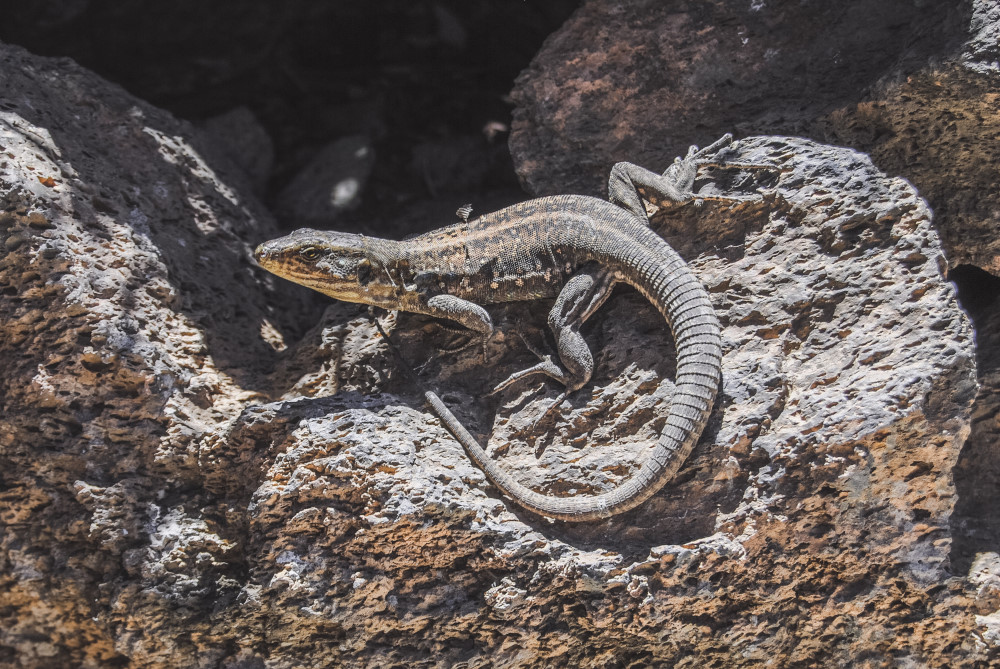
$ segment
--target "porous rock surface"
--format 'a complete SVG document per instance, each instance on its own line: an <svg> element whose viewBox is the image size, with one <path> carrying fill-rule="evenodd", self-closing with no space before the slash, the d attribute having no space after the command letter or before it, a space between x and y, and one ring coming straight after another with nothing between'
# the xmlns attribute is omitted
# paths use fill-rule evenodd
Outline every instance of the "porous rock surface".
<svg viewBox="0 0 1000 669"><path fill-rule="evenodd" d="M0 47L0 422L0 666L110 666L123 660L131 628L144 626L138 603L157 592L171 600L177 564L153 565L143 557L155 546L164 522L199 530L198 542L222 550L235 526L226 523L216 536L218 501L182 493L202 488L196 440L211 434L270 385L262 375L276 360L282 334L304 306L301 297L271 283L250 257L252 239L273 233L268 214L248 193L246 181L189 127L70 62L35 58L19 48ZM209 570L219 555L205 550Z"/></svg>
<svg viewBox="0 0 1000 669"><path fill-rule="evenodd" d="M1000 383L995 372L1000 354L1000 235L997 228L1000 217L1000 115L996 114L1000 83L1000 3L995 0L964 0L930 3L907 0L853 0L835 3L764 0L718 3L589 0L551 37L519 79L512 95L517 102L510 143L520 177L533 192L593 192L601 188L614 161L628 160L654 168L692 143L706 144L721 134L789 134L862 150L886 173L906 177L931 204L950 274L963 288L960 298L975 320L980 389L974 404L971 431L955 473L961 501L952 517L952 567L964 575L981 553L1000 554L998 426Z"/></svg>
<svg viewBox="0 0 1000 669"><path fill-rule="evenodd" d="M924 2L909 0L850 0L834 3L767 0L728 2L589 0L548 41L520 77L512 94L517 103L510 142L519 174L532 193L597 192L606 181L608 167L620 159L648 165L679 153L691 142L707 143L721 134L791 134L863 150L884 172L906 176L930 203L952 267L968 262L1000 275L1000 237L996 234L1000 197L1000 118L995 111L1000 87L1000 4L995 0Z"/></svg>
<svg viewBox="0 0 1000 669"><path fill-rule="evenodd" d="M677 480L639 509L599 524L555 524L522 512L498 495L416 398L427 386L437 388L475 430L493 433L489 450L528 484L556 495L604 489L627 477L646 455L641 443L658 429L670 391L671 343L659 316L631 291L618 291L586 331L598 356L596 379L547 417L541 416L557 390L540 382L517 385L496 398L478 399L494 383L533 360L515 329L541 347L545 304L492 309L502 331L486 350L436 355L432 346L448 335L432 322L406 315L381 320L410 362L428 362L415 380L405 374L362 309L332 305L309 332L297 337L303 292L285 293L247 260L252 244L274 233L239 177L179 123L71 64L2 48L0 157L0 353L0 460L0 662L20 667L581 666L970 666L996 655L982 624L994 612L990 563L979 564L977 587L948 573L953 466L966 435L976 383L971 328L943 274L946 263L926 205L905 181L884 176L862 154L790 138L756 137L740 142L726 158L770 167L716 172L704 189L765 196L744 205L691 204L656 218L657 229L687 257L709 290L724 328L724 382L708 429Z"/></svg>

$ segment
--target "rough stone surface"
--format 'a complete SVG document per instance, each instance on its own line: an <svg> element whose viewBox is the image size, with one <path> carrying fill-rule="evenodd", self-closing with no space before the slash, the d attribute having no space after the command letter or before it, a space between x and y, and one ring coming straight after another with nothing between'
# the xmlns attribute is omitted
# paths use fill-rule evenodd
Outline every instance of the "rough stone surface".
<svg viewBox="0 0 1000 669"><path fill-rule="evenodd" d="M996 373L1000 350L1000 160L1000 42L1000 4L995 0L926 3L903 0L826 3L771 0L719 3L590 0L551 37L515 86L516 108L510 144L520 176L530 191L539 194L560 191L601 192L611 164L625 159L654 168L694 143L703 145L722 134L791 134L864 151L882 171L909 179L932 206L952 279L975 322L980 389L975 401L971 433L954 475L960 499L952 518L952 569L964 575L980 553L1000 554L1000 527L995 510L1000 502L1000 456L998 452L1000 389Z"/></svg>
<svg viewBox="0 0 1000 669"><path fill-rule="evenodd" d="M1000 215L1000 118L996 113L1000 76L996 35L1000 33L1000 5L994 0L924 3L911 0L853 0L835 3L764 0L725 2L590 0L551 37L519 80L513 94L517 102L511 144L520 177L532 193L599 192L606 182L609 166L621 159L655 166L681 152L689 143L705 143L727 131L738 135L791 134L863 150L885 172L906 176L932 205L951 265L969 263L1000 274L1000 241L995 229Z"/></svg>
<svg viewBox="0 0 1000 669"><path fill-rule="evenodd" d="M204 508L185 492L202 487L194 441L216 429L269 386L264 374L275 363L282 336L296 336L289 324L303 308L302 297L273 284L251 260L251 240L274 231L268 214L251 198L239 172L197 140L192 128L131 97L70 62L40 59L6 45L0 48L0 475L0 666L107 666L122 659L116 638L137 621L129 594L156 597L135 578L155 540L157 518L186 503L191 511ZM118 624L106 616L118 607Z"/></svg>
<svg viewBox="0 0 1000 669"><path fill-rule="evenodd" d="M275 155L274 144L266 130L251 111L245 107L239 107L226 113L205 120L201 125L210 138L219 144L221 149L232 162L243 170L257 194L263 193L272 171Z"/></svg>
<svg viewBox="0 0 1000 669"><path fill-rule="evenodd" d="M705 436L676 482L639 509L603 523L566 526L523 514L500 498L416 398L426 385L443 392L475 429L493 433L490 450L527 483L554 494L613 485L642 461L641 440L654 433L670 390L671 343L659 316L630 290L617 293L586 332L599 357L595 380L529 432L556 392L550 386L525 384L491 400L472 399L532 358L515 329L542 346L545 303L493 310L501 329L484 366L477 351L434 355L449 334L433 322L407 315L382 319L410 363L428 362L415 383L395 361L363 309L336 304L300 339L302 292L284 293L247 260L250 245L272 234L268 219L224 161L198 146L190 129L65 61L40 60L8 47L0 51L3 133L0 137L0 392L0 662L20 667L583 666L969 666L995 659L995 565L980 560L972 580L950 577L948 563L955 489L950 475L969 427L969 406L976 391L971 329L943 275L946 264L927 206L905 181L883 176L864 155L796 139L763 136L740 142L732 158L776 167L776 171L720 171L704 187L768 193L761 203L729 209L707 202L658 217L656 227L688 258L713 295L726 337L723 392Z"/></svg>

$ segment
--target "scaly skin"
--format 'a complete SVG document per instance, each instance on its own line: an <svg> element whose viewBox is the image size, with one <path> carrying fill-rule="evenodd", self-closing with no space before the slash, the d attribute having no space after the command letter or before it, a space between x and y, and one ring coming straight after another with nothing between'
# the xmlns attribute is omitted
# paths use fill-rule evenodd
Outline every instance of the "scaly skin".
<svg viewBox="0 0 1000 669"><path fill-rule="evenodd" d="M588 381L593 367L591 353L579 333L580 324L603 303L616 281L631 284L659 310L673 333L677 351L676 385L666 424L651 455L634 476L611 491L591 496L555 497L539 494L520 484L494 462L434 393L426 393L427 401L477 465L502 492L522 506L538 514L567 521L583 521L609 517L640 505L670 480L693 449L709 417L721 376L721 332L706 291L676 252L650 228L639 195L664 206L692 200L691 183L704 155L731 141L728 136L703 151L692 150L660 176L629 164L619 164L611 174L611 196L616 204L585 196L567 195L538 198L400 242L351 234L304 229L260 245L255 254L260 265L273 273L341 300L449 318L488 338L493 330L488 313L479 305L559 296L549 318L565 368L548 359L500 384L501 388L529 374L542 373L561 381L569 393Z"/></svg>

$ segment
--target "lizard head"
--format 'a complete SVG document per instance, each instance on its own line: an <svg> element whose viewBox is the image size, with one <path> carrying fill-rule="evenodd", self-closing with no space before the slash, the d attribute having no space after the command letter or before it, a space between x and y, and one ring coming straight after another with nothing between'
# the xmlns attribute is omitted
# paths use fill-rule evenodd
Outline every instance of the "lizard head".
<svg viewBox="0 0 1000 669"><path fill-rule="evenodd" d="M373 249L382 244L392 244L384 240L373 239L349 233L300 229L286 236L265 242L257 247L254 255L260 266L278 276L315 290L340 300L370 304L374 303L380 286L371 285L378 274L373 267L373 261L377 262Z"/></svg>

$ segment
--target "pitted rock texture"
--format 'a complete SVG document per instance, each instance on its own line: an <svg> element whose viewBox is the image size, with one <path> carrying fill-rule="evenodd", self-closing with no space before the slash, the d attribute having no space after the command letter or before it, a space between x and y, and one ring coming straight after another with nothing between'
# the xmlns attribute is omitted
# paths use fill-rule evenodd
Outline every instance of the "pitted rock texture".
<svg viewBox="0 0 1000 669"><path fill-rule="evenodd" d="M437 324L406 315L381 319L409 362L428 362L415 380L402 371L363 309L336 304L299 339L304 292L284 292L247 260L250 246L274 233L244 183L179 123L70 64L2 50L0 329L2 412L0 416L0 662L20 667L581 666L938 666L970 666L996 659L981 622L992 615L991 562L981 562L975 584L948 575L953 466L965 437L976 384L971 329L943 275L946 263L926 205L906 182L882 175L864 155L795 139L763 137L741 141L729 158L772 168L712 174L703 188L766 193L760 202L732 208L692 204L657 217L656 228L685 255L711 292L726 335L723 391L703 440L675 483L642 507L601 524L559 525L523 513L500 498L416 398L430 384L458 404L474 428L495 433L490 450L527 483L555 493L614 485L643 458L638 440L654 431L670 387L670 340L660 317L630 290L616 293L586 332L599 357L596 379L528 433L556 393L548 384L525 384L489 400L472 399L532 358L516 330L540 347L546 303L493 309L501 332L485 353L435 354L449 335Z"/></svg>
<svg viewBox="0 0 1000 669"><path fill-rule="evenodd" d="M238 173L195 136L194 130L69 62L35 58L18 48L0 47L0 478L0 666L107 666L123 660L116 647L134 614L125 609L117 633L107 616L123 593L145 591L131 580L147 562L138 558L154 548L154 519L169 516L171 504L194 499L178 492L202 487L194 443L226 422L269 384L263 374L276 362L281 336L303 307L302 297L275 285L251 260L252 239L274 233L268 214L248 193ZM213 545L199 512L199 543Z"/></svg>
<svg viewBox="0 0 1000 669"><path fill-rule="evenodd" d="M521 179L533 194L570 191L602 192L610 165L624 159L650 167L663 165L690 143L705 145L720 135L791 134L864 151L886 173L906 177L930 203L950 271L961 288L959 299L975 318L981 389L975 402L972 431L955 477L962 498L953 517L953 566L964 574L980 552L1000 553L1000 526L996 519L1000 473L996 420L1000 406L995 370L998 350L1000 251L1000 115L996 114L1000 83L1000 4L995 0L925 3L906 0L817 3L778 0L714 3L677 1L624 3L590 0L553 35L519 79L512 94L517 102L510 144ZM988 273L970 282L962 279L975 269Z"/></svg>
<svg viewBox="0 0 1000 669"><path fill-rule="evenodd" d="M590 0L553 35L519 78L512 94L517 103L510 142L520 176L530 192L538 195L559 192L601 192L610 166L621 159L652 166L678 155L690 143L706 144L723 133L796 135L866 151L881 170L908 178L931 204L951 265L970 263L1000 275L1000 244L996 231L1000 199L1000 122L995 111L1000 85L996 35L1000 32L1000 12L996 0L927 3L910 0L851 0L835 3L811 3L794 0L751 0L723 3Z"/></svg>
<svg viewBox="0 0 1000 669"><path fill-rule="evenodd" d="M421 536L420 567L407 574L403 597L384 583L393 569L354 573L358 602L378 583L386 612L355 624L360 602L337 614L343 635L362 638L400 619L429 634L379 658L389 665L406 663L421 652L445 664L466 660L470 666L625 665L757 666L770 659L779 665L846 665L869 656L929 666L980 662L990 651L975 641L980 631L969 588L948 573L950 515L956 501L950 473L969 428L969 407L976 389L970 326L943 277L945 262L926 206L906 182L881 175L863 155L788 138L759 138L742 141L730 159L779 168L762 203L727 209L711 203L686 207L656 221L665 236L688 256L717 303L726 341L722 398L700 446L675 482L641 508L607 522L573 525L542 521L495 496L446 433L409 422L421 419L393 395L360 406L351 395L322 412L292 399L264 409L276 415L312 411L296 431L282 431L279 482L252 493L267 500L268 523L296 523L303 506L330 545L287 555L278 573L296 583L313 611L327 582L312 571L328 554L373 555L383 562L414 559L413 546L386 548L392 528L432 524L462 546L447 559L448 538ZM475 400L494 383L532 360L509 323L543 320L545 306L496 311L504 335L487 353L499 362L483 371L478 351L434 359L422 371L422 384L434 384L467 422L490 432L492 452L526 484L551 494L603 490L628 476L646 455L636 444L655 432L669 396L670 343L657 314L632 292L623 290L595 317L589 333L599 362L595 381L538 424L556 389L528 383L489 403ZM443 334L416 316L386 322L407 357ZM425 604L446 598L459 610L479 611L434 625L443 611ZM443 595L430 571L437 569L467 585ZM468 561L471 553L495 575L486 590ZM739 172L728 186L750 190L758 176ZM556 593L570 592L575 602L552 614ZM508 644L484 640L508 636L521 621L532 621ZM448 629L445 645L431 630ZM339 661L360 661L348 652Z"/></svg>

